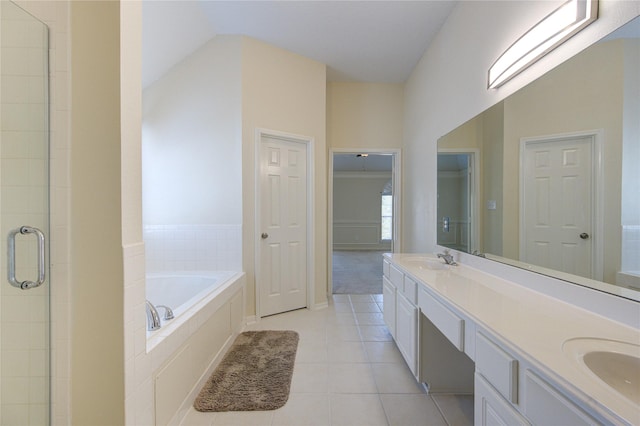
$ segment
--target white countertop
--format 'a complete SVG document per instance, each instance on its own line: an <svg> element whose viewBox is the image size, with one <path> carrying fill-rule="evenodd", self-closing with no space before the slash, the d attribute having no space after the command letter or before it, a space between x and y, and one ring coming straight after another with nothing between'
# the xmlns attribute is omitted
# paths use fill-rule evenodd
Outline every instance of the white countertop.
<svg viewBox="0 0 640 426"><path fill-rule="evenodd" d="M596 377L587 372L573 359L562 350L563 343L573 338L592 338L614 340L640 345L640 303L638 311L638 327L631 327L590 312L581 308L465 265L455 266L445 270L422 269L406 261L417 256L436 257L432 254L384 254L391 262L427 285L440 296L473 320L479 326L488 330L525 355L531 361L590 406L601 412L609 411L630 424L640 425L640 407L622 397Z"/></svg>

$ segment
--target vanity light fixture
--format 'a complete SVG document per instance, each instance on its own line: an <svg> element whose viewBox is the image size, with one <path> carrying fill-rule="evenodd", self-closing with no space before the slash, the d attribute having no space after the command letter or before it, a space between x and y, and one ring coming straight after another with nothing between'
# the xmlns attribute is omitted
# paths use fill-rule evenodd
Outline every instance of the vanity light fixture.
<svg viewBox="0 0 640 426"><path fill-rule="evenodd" d="M597 11L598 7L597 0L569 0L542 20L529 30L506 50L494 63L488 71L488 88L495 88L499 87L575 34L597 19Z"/></svg>

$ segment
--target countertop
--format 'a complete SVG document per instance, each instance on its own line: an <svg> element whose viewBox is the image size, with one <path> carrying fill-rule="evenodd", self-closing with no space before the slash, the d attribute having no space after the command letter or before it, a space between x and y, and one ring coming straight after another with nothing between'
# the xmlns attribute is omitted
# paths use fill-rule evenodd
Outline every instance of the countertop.
<svg viewBox="0 0 640 426"><path fill-rule="evenodd" d="M570 339L583 338L605 339L640 344L640 315L638 319L638 328L631 327L590 312L584 309L465 265L454 266L444 270L422 269L407 261L409 258L424 257L436 258L433 254L388 254L384 256L402 270L425 284L434 292L470 318L479 326L496 335L506 343L525 355L529 360L588 405L603 413L611 412L617 417L631 424L640 425L640 407L623 397L580 367L579 363L563 351L563 344Z"/></svg>

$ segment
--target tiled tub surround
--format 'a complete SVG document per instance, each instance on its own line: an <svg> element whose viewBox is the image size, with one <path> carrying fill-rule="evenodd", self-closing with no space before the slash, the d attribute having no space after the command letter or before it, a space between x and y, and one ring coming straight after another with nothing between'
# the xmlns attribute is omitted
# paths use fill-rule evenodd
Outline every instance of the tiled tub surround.
<svg viewBox="0 0 640 426"><path fill-rule="evenodd" d="M408 254L386 254L385 258L398 269L418 283L418 291L427 291L469 321L469 327L465 327L465 352L476 361L478 344L475 338L481 333L492 336L520 359L524 369L525 364L544 376L590 416L601 422L615 424L638 424L640 420L640 410L638 406L621 396L580 367L578 362L563 351L563 344L570 339L585 338L613 340L638 344L640 340L640 303L583 288L576 288L575 303L570 303L465 265L461 265L442 270L423 269L411 260L424 255ZM625 312L621 321L615 321L600 314L595 314L577 305L593 297L616 310ZM563 293L560 282L556 293ZM519 408L526 413L526 402ZM525 402L527 397L526 392L521 397ZM473 336L466 336L468 328ZM431 254L424 257L436 258Z"/></svg>
<svg viewBox="0 0 640 426"><path fill-rule="evenodd" d="M149 333L147 340L147 355L151 361L151 376L153 387L155 425L177 424L192 404L200 388L209 376L244 324L244 309L245 277L244 273L235 273L220 285L212 289L209 293L171 321L165 322L159 330Z"/></svg>
<svg viewBox="0 0 640 426"><path fill-rule="evenodd" d="M147 273L204 270L212 271L227 270L242 271L241 241L242 237L242 230L241 225L145 225L143 232L143 238L145 242Z"/></svg>

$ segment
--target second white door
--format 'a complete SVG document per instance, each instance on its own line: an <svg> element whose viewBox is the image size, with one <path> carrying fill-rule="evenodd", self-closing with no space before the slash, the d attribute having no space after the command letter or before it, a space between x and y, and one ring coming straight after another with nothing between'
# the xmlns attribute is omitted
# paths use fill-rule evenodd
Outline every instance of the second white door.
<svg viewBox="0 0 640 426"><path fill-rule="evenodd" d="M307 301L307 220L308 213L307 188L307 144L263 135L260 141L260 169L259 270L257 280L260 290L260 317L306 307Z"/></svg>

